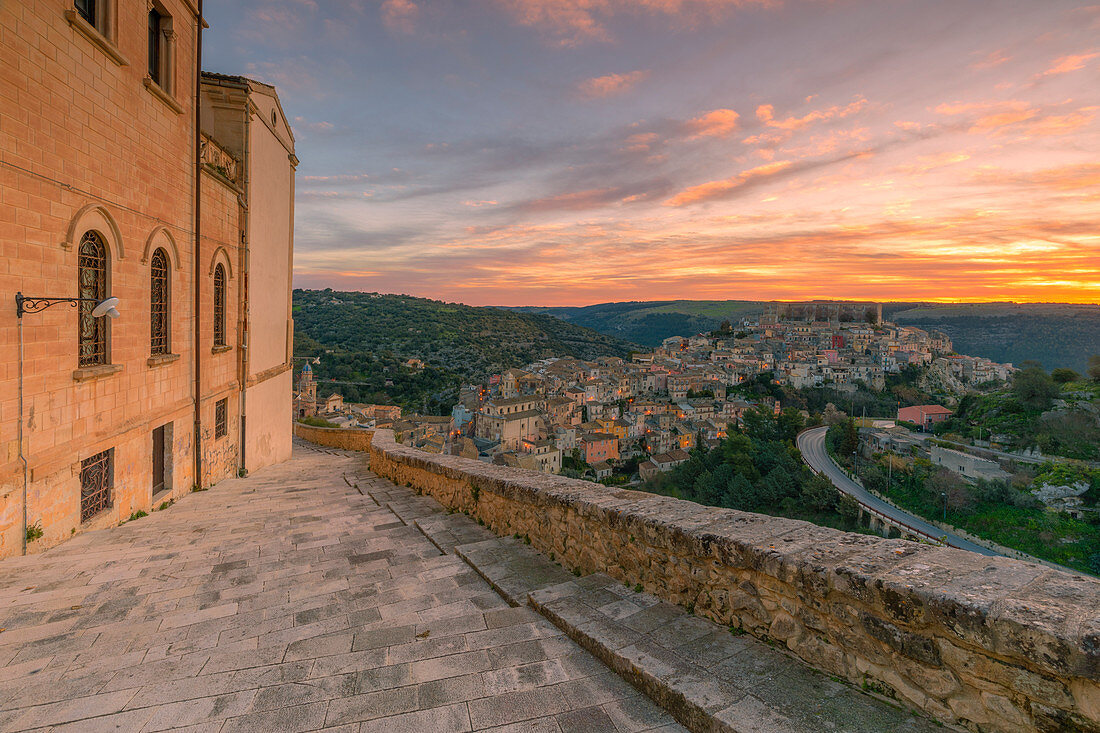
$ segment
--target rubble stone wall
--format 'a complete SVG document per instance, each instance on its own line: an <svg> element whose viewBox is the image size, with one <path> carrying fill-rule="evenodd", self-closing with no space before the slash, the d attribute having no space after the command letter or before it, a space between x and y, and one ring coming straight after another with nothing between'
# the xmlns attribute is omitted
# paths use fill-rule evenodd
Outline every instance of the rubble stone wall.
<svg viewBox="0 0 1100 733"><path fill-rule="evenodd" d="M295 421L294 426L294 435L298 437L316 444L339 449L369 452L374 431L355 428L328 428L311 426Z"/></svg>
<svg viewBox="0 0 1100 733"><path fill-rule="evenodd" d="M391 430L377 430L369 449L374 473L434 497L444 505L477 517L501 535L520 534L548 556L581 573L604 572L717 622L784 645L809 664L948 722L983 731L1100 731L1100 580L1007 558L991 558L960 550L843 532L800 521L705 506L686 501L444 455L429 454L394 442Z"/></svg>

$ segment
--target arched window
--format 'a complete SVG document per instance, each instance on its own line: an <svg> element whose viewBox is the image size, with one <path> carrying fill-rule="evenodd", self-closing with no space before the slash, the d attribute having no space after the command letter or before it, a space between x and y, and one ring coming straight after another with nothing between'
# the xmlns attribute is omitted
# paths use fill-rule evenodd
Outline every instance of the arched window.
<svg viewBox="0 0 1100 733"><path fill-rule="evenodd" d="M169 299L170 291L168 257L166 253L162 248L158 248L153 254L151 259L150 284L151 343L150 350L153 355L170 353L170 322Z"/></svg>
<svg viewBox="0 0 1100 733"><path fill-rule="evenodd" d="M214 269L214 290L213 294L214 316L214 346L226 346L225 310L226 295L225 290L225 269L220 262Z"/></svg>
<svg viewBox="0 0 1100 733"><path fill-rule="evenodd" d="M106 318L95 318L91 314L96 304L107 297L107 249L102 238L97 232L89 231L83 235L79 248L78 261L78 297L83 300L79 304L78 327L78 345L79 367L107 364L107 329Z"/></svg>

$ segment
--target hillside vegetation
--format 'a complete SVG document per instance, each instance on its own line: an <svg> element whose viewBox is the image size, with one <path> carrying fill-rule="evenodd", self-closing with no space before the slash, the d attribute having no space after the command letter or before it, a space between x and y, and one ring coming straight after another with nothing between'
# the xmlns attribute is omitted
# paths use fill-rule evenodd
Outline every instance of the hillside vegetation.
<svg viewBox="0 0 1100 733"><path fill-rule="evenodd" d="M418 411L449 412L461 380L483 381L489 374L551 356L593 359L603 356L626 357L635 345L546 315L463 305L398 295L325 290L294 290L295 355L322 357L314 369L318 379L361 383L336 385L318 392L339 391L350 401L393 402ZM424 368L404 365L411 358L422 360Z"/></svg>
<svg viewBox="0 0 1100 733"><path fill-rule="evenodd" d="M663 339L673 336L686 336L713 330L724 320L736 321L746 317L756 318L763 311L764 303L756 301L707 301L678 300L664 301L610 303L579 307L525 307L513 309L522 312L545 313L569 322L650 347L659 345Z"/></svg>
<svg viewBox="0 0 1100 733"><path fill-rule="evenodd" d="M1100 305L988 303L962 304L884 303L884 318L906 325L941 330L950 336L958 353L982 356L1000 362L1019 364L1027 360L1037 361L1048 370L1067 367L1084 373L1090 355L1100 350Z"/></svg>

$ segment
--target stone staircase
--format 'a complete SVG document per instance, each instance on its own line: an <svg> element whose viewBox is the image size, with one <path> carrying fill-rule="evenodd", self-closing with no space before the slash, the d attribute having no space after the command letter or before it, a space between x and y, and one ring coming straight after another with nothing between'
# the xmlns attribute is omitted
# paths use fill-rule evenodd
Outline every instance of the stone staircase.
<svg viewBox="0 0 1100 733"><path fill-rule="evenodd" d="M945 727L870 690L864 690L812 669L777 646L695 616L687 610L620 583L599 572L581 578L529 546L522 537L500 537L462 513L448 512L433 499L378 478L369 478L362 486L376 501L419 530L444 553L460 556L512 606L531 606L613 670L671 713L681 724L694 731L728 731L732 733L806 733L810 731L834 731L838 733L928 733Z"/></svg>

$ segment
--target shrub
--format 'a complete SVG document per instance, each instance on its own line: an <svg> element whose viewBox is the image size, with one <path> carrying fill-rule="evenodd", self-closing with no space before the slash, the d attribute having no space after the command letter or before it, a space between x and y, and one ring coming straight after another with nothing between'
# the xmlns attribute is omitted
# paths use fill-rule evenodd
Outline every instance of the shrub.
<svg viewBox="0 0 1100 733"><path fill-rule="evenodd" d="M314 416L300 417L298 421L303 424L315 427L332 428L340 427L338 425L322 418Z"/></svg>

